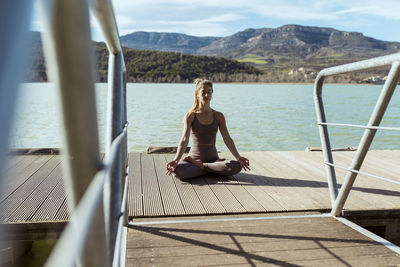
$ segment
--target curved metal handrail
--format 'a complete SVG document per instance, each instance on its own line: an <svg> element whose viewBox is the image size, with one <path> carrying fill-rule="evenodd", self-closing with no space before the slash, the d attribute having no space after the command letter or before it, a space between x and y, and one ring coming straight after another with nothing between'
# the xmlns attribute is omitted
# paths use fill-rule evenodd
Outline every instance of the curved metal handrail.
<svg viewBox="0 0 400 267"><path fill-rule="evenodd" d="M91 232L93 232L92 223L93 218L102 207L103 209L103 189L107 179L110 179L112 170L115 166L119 147L123 139L127 134L127 127L125 127L122 133L116 138L112 144L111 149L109 154L105 155L104 162L104 166L96 175L86 191L79 204L71 215L71 219L65 230L63 232L57 245L48 260L45 266L75 266L75 260L80 257L87 239ZM121 212L125 211L124 206Z"/></svg>
<svg viewBox="0 0 400 267"><path fill-rule="evenodd" d="M313 93L318 126L323 153L328 184L332 206L332 215L336 216L340 215L342 209L367 153L377 130L379 129L394 130L398 130L398 128L390 127L379 127L380 123L392 96L400 77L400 53L397 53L389 55L361 61L325 69L320 72L315 80ZM354 125L338 123L327 123L324 108L322 96L322 89L325 77L356 71L380 67L386 65L392 65L390 72L368 122L367 126ZM339 193L336 179L335 166L332 155L332 151L329 138L328 125L361 127L359 128L366 128L352 162L341 189Z"/></svg>
<svg viewBox="0 0 400 267"><path fill-rule="evenodd" d="M105 38L108 49L111 53L116 54L122 52L122 49L119 37L118 27L117 26L113 9L111 2L108 0L93 0L89 2L90 4L90 8L96 17L100 24Z"/></svg>
<svg viewBox="0 0 400 267"><path fill-rule="evenodd" d="M94 62L92 57L89 20L89 7L87 1L40 0L43 15L47 20L48 34L44 39L46 59L49 63L50 77L55 81L61 92L68 159L67 163L69 172L64 177L69 195L74 196L73 203L76 209L70 223L69 229L73 229L75 225L83 225L84 230L79 238L71 239L66 233L57 243L54 254L47 265L52 267L54 263L65 260L56 255L69 255L70 262L77 262L84 266L108 266L119 261L119 253L115 253L115 248L119 249L120 236L121 231L117 228L122 226L121 222L127 222L126 205L126 196L128 163L127 158L127 144L126 131L127 127L126 106L126 70L113 9L110 0L97 0L89 1L93 12L99 20L106 42L109 53L109 62L108 79L109 89L107 115L106 144L106 157L104 161L100 161L97 128L97 116L95 99L93 70ZM85 211L96 215L96 220L82 213ZM60 252L60 248L70 247L66 251Z"/></svg>

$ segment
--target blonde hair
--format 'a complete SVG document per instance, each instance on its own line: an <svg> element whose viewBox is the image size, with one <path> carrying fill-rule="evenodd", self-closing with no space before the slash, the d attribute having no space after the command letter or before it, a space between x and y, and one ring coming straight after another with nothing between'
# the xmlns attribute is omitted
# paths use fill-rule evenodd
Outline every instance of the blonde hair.
<svg viewBox="0 0 400 267"><path fill-rule="evenodd" d="M212 91L213 91L213 85L211 81L209 80L197 78L197 79L194 80L195 86L194 96L194 100L193 105L190 111L190 112L194 112L199 111L199 107L200 103L198 98L198 94L201 89L202 89L204 85L209 85Z"/></svg>

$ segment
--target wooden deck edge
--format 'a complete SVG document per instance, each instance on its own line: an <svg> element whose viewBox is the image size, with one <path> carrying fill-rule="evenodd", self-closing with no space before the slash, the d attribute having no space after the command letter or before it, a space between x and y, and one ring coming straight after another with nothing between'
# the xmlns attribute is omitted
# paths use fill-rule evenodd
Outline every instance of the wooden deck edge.
<svg viewBox="0 0 400 267"><path fill-rule="evenodd" d="M58 239L66 225L69 221L54 221L50 222L30 222L8 223L0 223L0 230L3 234L0 239L0 241L19 241L28 240L51 239Z"/></svg>
<svg viewBox="0 0 400 267"><path fill-rule="evenodd" d="M342 216L346 218L360 218L367 219L369 218L373 219L384 218L392 218L392 219L396 218L400 218L400 209L372 209L370 210L345 210L342 212Z"/></svg>
<svg viewBox="0 0 400 267"><path fill-rule="evenodd" d="M13 155L11 156L20 155L59 155L60 153L60 148L26 148L22 149L11 149L8 153L8 155Z"/></svg>
<svg viewBox="0 0 400 267"><path fill-rule="evenodd" d="M61 148L19 148L17 149L10 149L7 155L57 155L61 154ZM133 152L128 153L137 153L158 154L171 154L176 153L178 147L156 147L150 146L145 150L147 151ZM309 147L304 150L272 150L267 152L282 152L299 151L318 152L322 152L322 148ZM353 152L357 150L357 147L347 147L343 148L333 148L331 152L341 152L346 151ZM190 147L187 147L185 153L189 153ZM386 149L372 149L369 151L380 150L388 150ZM258 151L244 151L247 152L266 152L264 151ZM229 151L218 151L218 153L224 153Z"/></svg>
<svg viewBox="0 0 400 267"><path fill-rule="evenodd" d="M184 214L168 215L158 216L160 215L152 216L129 216L129 220L135 219L156 218L164 218L185 217L206 216L227 216L244 215L244 216L248 215L261 214L265 215L270 214L283 214L304 213L309 212L324 213L328 213L332 210L328 209L305 209L303 210L279 210L264 212L259 211L249 212L238 212L226 213L222 213L192 214Z"/></svg>
<svg viewBox="0 0 400 267"><path fill-rule="evenodd" d="M277 214L302 213L309 212L326 213L330 213L332 209L306 209L302 210L279 210L263 212L257 211L252 212L222 213L193 214L186 214L166 215L158 216L160 215L152 216L129 216L129 219L155 218L182 217L205 216L221 216L240 215L263 214ZM341 215L346 218L361 218L365 219L372 218L370 219L385 218L389 218L391 219L400 218L400 209L373 209L369 210L344 210Z"/></svg>

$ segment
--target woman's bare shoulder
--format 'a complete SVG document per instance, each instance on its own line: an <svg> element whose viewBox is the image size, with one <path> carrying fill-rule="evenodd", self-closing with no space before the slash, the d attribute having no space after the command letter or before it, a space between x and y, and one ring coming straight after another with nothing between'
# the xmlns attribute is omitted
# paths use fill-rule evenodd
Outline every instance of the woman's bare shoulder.
<svg viewBox="0 0 400 267"><path fill-rule="evenodd" d="M188 122L192 122L194 118L194 112L192 111L190 111L185 114L184 121Z"/></svg>
<svg viewBox="0 0 400 267"><path fill-rule="evenodd" d="M218 121L221 121L219 120L224 119L224 116L222 112L214 110L215 115Z"/></svg>

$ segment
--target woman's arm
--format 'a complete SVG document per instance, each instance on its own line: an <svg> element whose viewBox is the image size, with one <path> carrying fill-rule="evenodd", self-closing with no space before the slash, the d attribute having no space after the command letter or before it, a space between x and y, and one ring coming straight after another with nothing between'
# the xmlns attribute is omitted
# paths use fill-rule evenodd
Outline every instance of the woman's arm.
<svg viewBox="0 0 400 267"><path fill-rule="evenodd" d="M175 169L182 156L186 149L189 141L191 128L191 125L193 121L194 116L192 112L188 112L185 116L184 121L183 133L178 146L176 155L175 156L173 160L167 164L167 174L171 174Z"/></svg>
<svg viewBox="0 0 400 267"><path fill-rule="evenodd" d="M184 124L182 136L178 146L177 152L174 159L175 160L179 161L184 153L186 149L189 142L190 135L191 129L191 125L193 121L193 117L194 117L192 112L190 112L186 114L184 120Z"/></svg>
<svg viewBox="0 0 400 267"><path fill-rule="evenodd" d="M216 112L216 116L218 121L219 127L220 132L222 136L224 142L232 154L245 170L250 170L248 166L249 166L249 161L247 158L240 156L239 152L237 151L236 147L232 138L231 138L226 125L226 121L224 115L220 112Z"/></svg>

